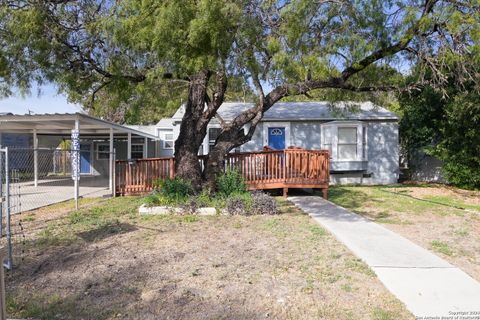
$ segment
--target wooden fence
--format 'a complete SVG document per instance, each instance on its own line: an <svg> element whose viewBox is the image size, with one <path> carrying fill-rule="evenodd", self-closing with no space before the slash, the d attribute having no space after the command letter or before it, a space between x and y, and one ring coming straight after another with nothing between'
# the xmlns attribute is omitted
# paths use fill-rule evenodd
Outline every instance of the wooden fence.
<svg viewBox="0 0 480 320"><path fill-rule="evenodd" d="M327 150L307 150L295 148L284 150L272 150L244 153L233 153L228 155L224 167L224 171L236 169L240 172L250 190L283 188L285 196L290 188L315 188L323 190L324 197L326 197L329 180L329 155ZM158 180L174 177L174 158L140 159L132 162L122 161L116 161L116 193L122 195L133 194L143 194L153 190Z"/></svg>

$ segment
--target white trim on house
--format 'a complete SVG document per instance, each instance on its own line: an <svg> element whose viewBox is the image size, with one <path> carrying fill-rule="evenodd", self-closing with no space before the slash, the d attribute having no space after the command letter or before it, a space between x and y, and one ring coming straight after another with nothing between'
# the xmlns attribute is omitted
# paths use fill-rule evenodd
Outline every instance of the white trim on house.
<svg viewBox="0 0 480 320"><path fill-rule="evenodd" d="M344 161L348 162L353 161L368 161L368 131L367 124L360 121L334 121L321 124L321 140L322 149L329 149L331 152L331 157L332 161L340 162ZM339 158L338 149L339 144L338 133L338 128L356 128L356 156L353 158ZM327 138L327 132L328 128L330 131L331 139L329 144L325 139ZM367 136L363 139L364 134ZM331 148L327 147L331 144Z"/></svg>
<svg viewBox="0 0 480 320"><path fill-rule="evenodd" d="M174 148L175 139L173 131L173 129L168 129L169 130L170 131L165 131L167 129L163 129L164 131L164 132L161 132L160 128L157 132L161 133L162 149L167 150L173 150ZM171 142L171 147L167 147L166 144L167 140ZM166 136L167 134L171 134L172 135L172 139L167 139Z"/></svg>
<svg viewBox="0 0 480 320"><path fill-rule="evenodd" d="M287 148L292 145L291 142L291 123L289 122L263 122L263 134L262 138L264 147L269 145L268 137L269 139L268 133L268 129L271 128L281 127L285 127L285 148Z"/></svg>

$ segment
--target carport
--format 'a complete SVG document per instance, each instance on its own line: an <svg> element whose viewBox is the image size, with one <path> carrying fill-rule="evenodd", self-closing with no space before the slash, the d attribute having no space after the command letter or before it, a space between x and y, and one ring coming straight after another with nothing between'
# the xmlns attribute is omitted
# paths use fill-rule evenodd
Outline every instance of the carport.
<svg viewBox="0 0 480 320"><path fill-rule="evenodd" d="M99 196L113 193L114 187L114 161L135 159L151 157L155 155L157 137L146 132L100 119L81 113L70 114L0 115L0 146L9 150L9 165L11 172L12 191L18 193L20 201L19 207L15 211L25 211L74 198L76 189L80 196ZM79 158L80 171L79 188L74 187L75 182L72 178L71 159L75 152ZM72 150L71 140L72 130L76 130L79 134L80 147L78 151Z"/></svg>

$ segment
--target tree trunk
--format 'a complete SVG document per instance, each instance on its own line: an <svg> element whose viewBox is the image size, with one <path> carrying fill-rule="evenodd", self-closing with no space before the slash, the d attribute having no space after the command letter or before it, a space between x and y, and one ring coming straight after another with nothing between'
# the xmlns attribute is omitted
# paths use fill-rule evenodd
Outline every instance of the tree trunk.
<svg viewBox="0 0 480 320"><path fill-rule="evenodd" d="M228 153L233 149L243 144L248 138L243 132L243 127L230 127L222 132L219 136L214 146L210 149L203 175L205 181L204 185L213 191L216 190L216 178L224 169L224 162Z"/></svg>
<svg viewBox="0 0 480 320"><path fill-rule="evenodd" d="M190 180L194 189L199 192L202 184L202 172L198 157L198 152L201 145L206 134L206 125L202 125L202 117L205 107L207 95L207 88L210 76L209 70L203 70L191 77L189 85L188 99L185 105L185 113L181 123L179 135L175 143L175 176Z"/></svg>
<svg viewBox="0 0 480 320"><path fill-rule="evenodd" d="M204 180L204 187L209 189L211 191L216 191L216 179L219 174L224 170L224 163L226 156L231 149L232 144L228 142L217 142L213 148L210 151L207 158L203 174Z"/></svg>

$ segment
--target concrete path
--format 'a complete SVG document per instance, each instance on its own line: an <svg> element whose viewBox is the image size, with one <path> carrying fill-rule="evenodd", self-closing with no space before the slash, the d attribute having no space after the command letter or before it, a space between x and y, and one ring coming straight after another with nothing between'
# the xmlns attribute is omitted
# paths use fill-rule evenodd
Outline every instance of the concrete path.
<svg viewBox="0 0 480 320"><path fill-rule="evenodd" d="M12 183L10 187L11 197L10 201L13 214L34 210L42 207L69 200L74 199L74 183L71 177L61 178L41 179L35 188L33 181L26 182ZM111 194L108 188L108 180L95 177L81 177L80 181L79 192L79 197L103 197Z"/></svg>
<svg viewBox="0 0 480 320"><path fill-rule="evenodd" d="M480 320L480 283L462 271L437 256L382 226L377 224L319 197L314 196L288 197L288 199L308 214L317 222L333 234L337 239L343 243L358 257L368 264L385 286L419 319L463 319Z"/></svg>

